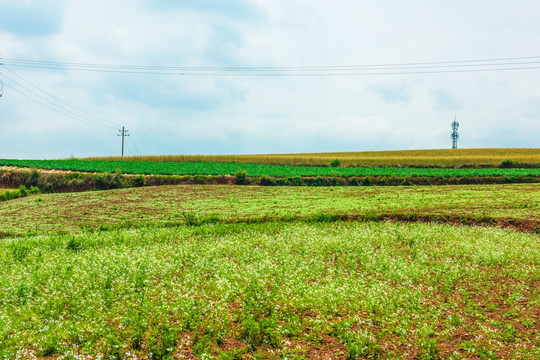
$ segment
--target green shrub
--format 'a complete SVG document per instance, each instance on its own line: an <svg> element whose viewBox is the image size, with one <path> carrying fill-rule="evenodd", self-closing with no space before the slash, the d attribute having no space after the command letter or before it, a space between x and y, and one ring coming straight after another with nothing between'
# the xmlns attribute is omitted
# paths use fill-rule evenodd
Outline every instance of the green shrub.
<svg viewBox="0 0 540 360"><path fill-rule="evenodd" d="M197 184L206 184L208 181L208 176L204 175L195 175L193 178L193 182Z"/></svg>
<svg viewBox="0 0 540 360"><path fill-rule="evenodd" d="M302 184L302 178L299 176L291 176L293 177L288 177L287 180L289 184L289 185L296 186L301 186Z"/></svg>
<svg viewBox="0 0 540 360"><path fill-rule="evenodd" d="M110 173L102 173L104 174L99 174L94 178L94 182L96 189L101 190L117 189L118 188L124 187L123 176L119 173L112 174Z"/></svg>
<svg viewBox="0 0 540 360"><path fill-rule="evenodd" d="M145 185L146 183L145 178L143 175L138 175L133 178L133 186L138 187L146 186Z"/></svg>
<svg viewBox="0 0 540 360"><path fill-rule="evenodd" d="M40 179L41 175L39 171L37 169L33 169L30 173L28 184L30 186L38 186L39 184Z"/></svg>
<svg viewBox="0 0 540 360"><path fill-rule="evenodd" d="M25 185L21 185L18 189L21 197L25 197L29 194L28 193L27 189Z"/></svg>
<svg viewBox="0 0 540 360"><path fill-rule="evenodd" d="M262 175L258 180L259 185L266 186L272 186L276 185L276 179L272 177L266 175Z"/></svg>
<svg viewBox="0 0 540 360"><path fill-rule="evenodd" d="M353 177L349 179L349 186L358 186L360 183L357 177Z"/></svg>
<svg viewBox="0 0 540 360"><path fill-rule="evenodd" d="M238 185L244 185L248 183L247 174L247 170L243 169L242 170L238 170L235 174L234 179L234 183Z"/></svg>
<svg viewBox="0 0 540 360"><path fill-rule="evenodd" d="M511 168L516 165L516 163L515 161L510 159L507 159L502 161L499 167L502 168Z"/></svg>
<svg viewBox="0 0 540 360"><path fill-rule="evenodd" d="M5 200L11 200L17 198L18 193L15 191L5 191L4 194Z"/></svg>
<svg viewBox="0 0 540 360"><path fill-rule="evenodd" d="M361 185L366 186L372 186L373 184L373 178L369 176L365 177L364 177L361 182Z"/></svg>
<svg viewBox="0 0 540 360"><path fill-rule="evenodd" d="M330 166L333 167L338 167L342 164L341 163L339 159L335 159L331 161Z"/></svg>

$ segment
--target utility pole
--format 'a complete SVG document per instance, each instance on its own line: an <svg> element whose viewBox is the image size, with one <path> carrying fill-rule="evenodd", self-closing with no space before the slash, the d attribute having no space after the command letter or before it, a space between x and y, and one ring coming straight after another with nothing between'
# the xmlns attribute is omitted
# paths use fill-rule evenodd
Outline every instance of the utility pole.
<svg viewBox="0 0 540 360"><path fill-rule="evenodd" d="M129 136L129 134L128 129L127 131L123 125L122 130L118 130L119 132L120 133L116 136L122 136L122 150L121 155L123 159L124 156L124 138L125 136Z"/></svg>
<svg viewBox="0 0 540 360"><path fill-rule="evenodd" d="M451 125L453 131L451 135L452 141L452 149L457 149L457 141L459 138L458 130L459 124L456 119L456 115L455 118Z"/></svg>

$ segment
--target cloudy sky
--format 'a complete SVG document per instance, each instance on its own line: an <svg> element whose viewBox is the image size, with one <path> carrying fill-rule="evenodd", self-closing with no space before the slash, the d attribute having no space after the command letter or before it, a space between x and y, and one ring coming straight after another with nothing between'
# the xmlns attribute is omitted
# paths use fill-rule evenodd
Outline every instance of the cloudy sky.
<svg viewBox="0 0 540 360"><path fill-rule="evenodd" d="M123 126L130 131L125 154L234 154L450 148L450 125L456 115L460 125L459 147L540 147L540 4L535 0L498 1L368 0L119 0L68 1L0 0L0 68L0 80L4 85L0 105L0 158L52 158L119 154L122 146L117 130Z"/></svg>

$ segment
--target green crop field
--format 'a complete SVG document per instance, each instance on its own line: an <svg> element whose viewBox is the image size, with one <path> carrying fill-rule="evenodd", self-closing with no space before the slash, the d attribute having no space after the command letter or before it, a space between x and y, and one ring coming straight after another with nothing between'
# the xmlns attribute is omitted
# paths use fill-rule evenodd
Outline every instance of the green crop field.
<svg viewBox="0 0 540 360"><path fill-rule="evenodd" d="M537 359L540 355L539 333L540 329L540 236L504 230L431 224L339 223L327 224L278 223L266 224L215 224L88 233L77 235L45 235L3 240L0 244L0 356L9 359L53 358L154 359L210 358L223 359L419 358L496 358Z"/></svg>
<svg viewBox="0 0 540 360"><path fill-rule="evenodd" d="M27 196L0 202L0 359L471 359L540 359L540 183L483 185L327 187L203 185L152 186L71 193L36 193L38 189L27 190ZM385 170L488 170L507 171L536 169L389 169ZM255 175L266 167L247 168L247 164L222 164L218 166L240 166ZM302 169L340 171L350 168L298 167ZM290 172L293 166L269 167ZM123 162L140 166L144 162ZM61 164L79 163L68 159ZM102 162L79 161L96 165Z"/></svg>
<svg viewBox="0 0 540 360"><path fill-rule="evenodd" d="M194 162L118 161L86 160L12 160L4 159L0 161L0 166L14 166L30 168L65 170L88 172L114 172L118 171L128 174L196 175L233 175L240 170L246 170L248 176L259 177L265 175L275 177L306 176L387 176L416 177L453 177L476 176L540 176L540 168L494 168L466 169L436 168L403 168L381 167L346 167L274 165L254 164Z"/></svg>

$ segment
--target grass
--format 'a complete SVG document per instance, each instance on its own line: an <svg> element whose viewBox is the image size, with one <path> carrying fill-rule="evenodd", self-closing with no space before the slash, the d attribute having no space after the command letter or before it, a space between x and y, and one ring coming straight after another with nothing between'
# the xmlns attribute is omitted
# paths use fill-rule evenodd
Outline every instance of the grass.
<svg viewBox="0 0 540 360"><path fill-rule="evenodd" d="M0 205L0 218L7 220L0 222L0 233L18 235L33 233L61 232L74 233L90 229L107 229L116 227L173 226L186 223L217 222L257 222L273 220L291 221L297 219L307 221L333 220L348 218L378 219L393 216L400 220L414 220L449 221L461 223L480 223L495 224L499 221L511 224L529 223L540 227L540 184L508 184L504 185L415 186L377 187L303 187L219 186L189 185L150 187L78 193L45 194L9 201Z"/></svg>
<svg viewBox="0 0 540 360"><path fill-rule="evenodd" d="M20 188L14 189L4 189L0 188L0 202L19 198L28 196L29 195L42 193L40 189L34 186L33 186L29 189L26 188L26 186L22 185L18 187Z"/></svg>
<svg viewBox="0 0 540 360"><path fill-rule="evenodd" d="M407 358L431 359L494 358L537 359L540 355L539 333L540 329L540 236L506 230L426 224L364 223L279 223L261 224L220 224L124 230L63 236L53 235L3 239L0 247L0 358L126 358L179 359L183 358L220 359L316 359L327 357L346 359Z"/></svg>
<svg viewBox="0 0 540 360"><path fill-rule="evenodd" d="M318 359L325 358L346 359L466 359L535 359L540 358L540 184L365 187L293 187L180 185L71 193L41 194L0 202L0 359ZM432 222L488 225L484 227L456 226ZM515 227L530 233L499 229L495 225Z"/></svg>
<svg viewBox="0 0 540 360"><path fill-rule="evenodd" d="M483 149L422 150L390 151L349 152L327 153L270 154L250 155L175 155L153 156L141 156L125 157L124 160L165 161L190 162L194 161L213 162L228 162L266 164L311 165L329 165L337 160L341 165L372 165L376 166L385 165L422 165L427 166L432 165L478 165L482 164L496 166L507 160L520 163L540 164L540 149L518 148L487 148ZM94 157L93 160L123 160L119 157Z"/></svg>

